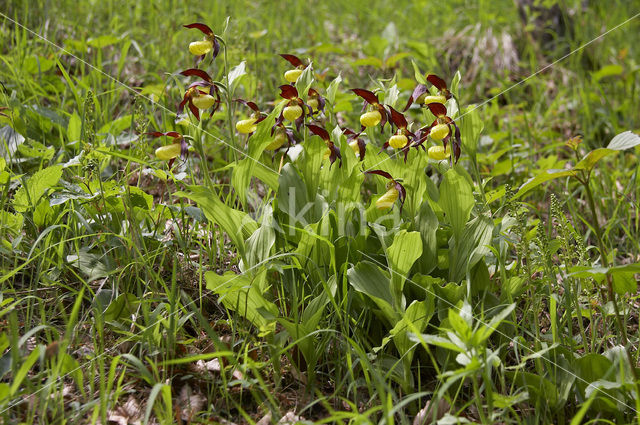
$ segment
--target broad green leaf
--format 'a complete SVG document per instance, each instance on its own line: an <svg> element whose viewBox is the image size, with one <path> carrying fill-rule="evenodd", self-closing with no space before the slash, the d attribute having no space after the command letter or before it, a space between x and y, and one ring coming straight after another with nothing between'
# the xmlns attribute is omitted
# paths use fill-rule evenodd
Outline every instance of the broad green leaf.
<svg viewBox="0 0 640 425"><path fill-rule="evenodd" d="M430 273L437 266L437 239L436 235L439 223L436 215L433 211L428 201L426 199L421 206L418 214L414 220L421 235L423 251L419 262L420 271L424 274Z"/></svg>
<svg viewBox="0 0 640 425"><path fill-rule="evenodd" d="M326 91L326 98L327 102L333 106L333 105L335 101L336 94L340 84L342 82L342 78L340 74L329 84L329 85Z"/></svg>
<svg viewBox="0 0 640 425"><path fill-rule="evenodd" d="M420 84L426 84L426 81L423 74L414 60L412 60L412 65L414 70L414 74L416 81Z"/></svg>
<svg viewBox="0 0 640 425"><path fill-rule="evenodd" d="M231 69L228 76L228 85L230 89L230 93L233 94L240 83L243 77L247 74L246 69L246 61L242 61L241 63Z"/></svg>
<svg viewBox="0 0 640 425"><path fill-rule="evenodd" d="M405 356L413 344L409 337L409 333L415 334L419 334L425 330L435 311L433 296L421 301L414 301L408 306L401 319L391 330L389 334L393 339L394 344L401 356ZM410 365L413 354L408 354L405 361Z"/></svg>
<svg viewBox="0 0 640 425"><path fill-rule="evenodd" d="M577 173L572 170L558 170L553 169L549 170L543 170L537 175L533 177L526 182L519 188L518 192L514 196L514 200L520 197L529 191L540 185L545 182L555 179L568 176L573 176Z"/></svg>
<svg viewBox="0 0 640 425"><path fill-rule="evenodd" d="M75 110L69 120L67 128L67 135L69 142L73 142L81 140L82 126L82 119Z"/></svg>
<svg viewBox="0 0 640 425"><path fill-rule="evenodd" d="M103 317L105 321L110 322L116 321L122 318L129 318L134 311L138 308L140 301L134 294L128 293L123 293L116 298L116 299L112 301L104 312Z"/></svg>
<svg viewBox="0 0 640 425"><path fill-rule="evenodd" d="M611 76L617 76L623 74L623 66L615 64L607 65L591 75L594 82L598 82L604 78Z"/></svg>
<svg viewBox="0 0 640 425"><path fill-rule="evenodd" d="M104 35L94 38L90 38L87 42L88 45L99 49L119 42L121 40L117 37L112 35Z"/></svg>
<svg viewBox="0 0 640 425"><path fill-rule="evenodd" d="M189 192L177 192L175 195L179 197L185 197L196 202L209 221L217 224L229 237L239 252L243 258L246 252L245 247L245 240L257 230L258 225L248 214L230 207L221 201L216 194L206 187L198 186L188 186Z"/></svg>
<svg viewBox="0 0 640 425"><path fill-rule="evenodd" d="M514 382L517 386L522 388L526 387L527 391L537 399L549 406L555 407L559 400L558 388L554 384L552 381L529 372L505 372L506 377L510 380Z"/></svg>
<svg viewBox="0 0 640 425"><path fill-rule="evenodd" d="M573 167L573 170L585 170L588 172L590 172L598 161L606 156L611 154L616 151L611 149L605 148L599 148L589 152L584 158Z"/></svg>
<svg viewBox="0 0 640 425"><path fill-rule="evenodd" d="M306 99L309 88L311 87L315 80L315 73L313 68L313 64L309 64L295 82L295 86L298 91L299 96L304 99Z"/></svg>
<svg viewBox="0 0 640 425"><path fill-rule="evenodd" d="M633 294L637 292L638 288L638 284L634 276L634 272L621 272L619 271L615 273L611 269L612 277L612 285L615 292L620 295Z"/></svg>
<svg viewBox="0 0 640 425"><path fill-rule="evenodd" d="M267 205L264 210L260 227L247 239L246 243L247 251L246 256L247 260L246 264L242 264L241 270L245 270L245 267L249 269L268 259L276 239L273 221L273 213L271 205Z"/></svg>
<svg viewBox="0 0 640 425"><path fill-rule="evenodd" d="M466 225L461 237L457 239L454 238L450 240L449 258L449 280L453 282L458 282L465 277L470 270L490 251L488 246L491 242L491 237L493 229L493 222L490 217L482 216L478 216Z"/></svg>
<svg viewBox="0 0 640 425"><path fill-rule="evenodd" d="M30 207L36 206L39 200L44 194L46 190L56 185L62 176L62 171L63 167L60 165L55 165L38 171L29 178L26 182L16 193L13 200L13 206L16 211L20 212L24 212Z"/></svg>
<svg viewBox="0 0 640 425"><path fill-rule="evenodd" d="M278 314L278 310L275 304L265 298L263 294L266 289L266 269L256 274L250 274L238 275L232 272L228 272L223 275L219 275L213 272L205 272L205 279L207 283L207 288L219 296L219 301L227 308L236 312L256 326L263 332L271 330L275 318Z"/></svg>
<svg viewBox="0 0 640 425"><path fill-rule="evenodd" d="M461 116L460 133L461 133L462 151L466 153L471 157L475 157L480 136L480 134L484 128L484 124L475 105L469 105Z"/></svg>
<svg viewBox="0 0 640 425"><path fill-rule="evenodd" d="M451 223L455 237L459 237L464 229L465 225L469 219L474 203L474 199L472 189L467 180L453 168L447 171L441 184L439 190L439 199L438 203L445 213L445 218Z"/></svg>
<svg viewBox="0 0 640 425"><path fill-rule="evenodd" d="M487 324L483 324L474 334L473 339L473 346L482 346L487 339L492 335L497 328L508 315L510 315L515 308L516 304L512 303L501 310L499 313L492 317L491 321Z"/></svg>
<svg viewBox="0 0 640 425"><path fill-rule="evenodd" d="M395 84L389 88L386 92L385 94L385 98L384 102L385 104L397 109L397 104L399 96L399 92L398 88L396 84Z"/></svg>
<svg viewBox="0 0 640 425"><path fill-rule="evenodd" d="M400 314L393 307L393 297L390 288L390 278L376 265L367 261L362 261L355 266L350 268L347 273L347 277L349 282L354 289L370 297L382 312L383 316L387 319L388 323L392 326L400 319Z"/></svg>
<svg viewBox="0 0 640 425"><path fill-rule="evenodd" d="M398 309L404 309L403 287L410 270L414 263L422 254L422 240L419 232L409 232L402 230L395 235L392 245L387 249L387 257L391 270L391 287L394 305Z"/></svg>
<svg viewBox="0 0 640 425"><path fill-rule="evenodd" d="M607 149L610 149L619 151L624 150L640 145L640 136L630 131L626 131L615 136L611 141L607 147Z"/></svg>

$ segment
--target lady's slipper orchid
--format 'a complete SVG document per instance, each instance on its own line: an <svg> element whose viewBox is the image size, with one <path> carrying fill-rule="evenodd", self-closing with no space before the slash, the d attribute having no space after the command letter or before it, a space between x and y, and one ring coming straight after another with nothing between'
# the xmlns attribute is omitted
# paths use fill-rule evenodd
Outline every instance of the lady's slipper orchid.
<svg viewBox="0 0 640 425"><path fill-rule="evenodd" d="M203 40L191 42L189 48L190 53L198 57L197 62L202 61L208 52L213 51L212 59L216 58L220 49L220 45L217 37L209 26L201 23L194 23L183 26L187 28L194 28L200 30L205 36Z"/></svg>
<svg viewBox="0 0 640 425"><path fill-rule="evenodd" d="M447 116L447 111L445 105L438 103L430 103L428 106L431 112L437 118L428 126L420 129L417 142L412 145L416 148L420 146L424 149L423 143L426 139L428 134L434 140L443 141L443 152L446 152L448 142L452 142L450 151L453 153L456 164L461 153L461 140L459 128L453 120ZM454 137L452 138L452 131L451 127L453 127L454 133Z"/></svg>
<svg viewBox="0 0 640 425"><path fill-rule="evenodd" d="M210 77L205 71L195 68L191 68L179 73L185 76L196 76L202 79L202 81L195 82L189 85L178 108L176 115L180 117L182 114L186 104L195 117L200 121L200 115L199 110L204 110L212 108L211 115L217 110L221 102L218 88Z"/></svg>
<svg viewBox="0 0 640 425"><path fill-rule="evenodd" d="M404 109L403 112L407 110L413 103L421 103L427 105L430 103L436 103L445 104L448 99L453 97L448 89L445 81L439 77L433 74L429 74L426 78L429 83L430 83L438 89L438 95L429 95L429 90L427 86L423 84L418 84L409 99L407 104Z"/></svg>
<svg viewBox="0 0 640 425"><path fill-rule="evenodd" d="M364 141L360 137L362 132L356 133L349 129L343 129L343 134L347 135L347 143L349 147L353 150L356 156L361 161L363 161L365 156L366 150L366 145Z"/></svg>
<svg viewBox="0 0 640 425"><path fill-rule="evenodd" d="M337 160L335 159L340 159L339 168L342 164L342 160L339 148L330 140L330 136L328 132L323 128L317 125L311 124L306 125L312 133L317 136L321 137L327 146L327 149L324 154L324 159L330 159L330 167Z"/></svg>
<svg viewBox="0 0 640 425"><path fill-rule="evenodd" d="M449 144L446 148L443 146L438 145L434 146L430 146L427 152L429 158L436 161L440 161L449 158L451 155L451 149Z"/></svg>
<svg viewBox="0 0 640 425"><path fill-rule="evenodd" d="M377 95L370 91L363 89L351 89L358 96L364 99L363 112L369 107L370 111L363 113L360 117L360 121L363 128L373 127L380 124L383 129L388 119L388 114L385 108L379 102Z"/></svg>
<svg viewBox="0 0 640 425"><path fill-rule="evenodd" d="M253 102L240 99L236 99L236 101L250 108L254 112L248 119L241 120L236 123L236 128L239 133L246 134L251 134L257 130L257 124L266 119L267 115L261 112L257 105Z"/></svg>
<svg viewBox="0 0 640 425"><path fill-rule="evenodd" d="M314 89L309 88L307 96L307 105L309 109L309 114L314 115L320 112L324 112L325 103L325 99Z"/></svg>
<svg viewBox="0 0 640 425"><path fill-rule="evenodd" d="M171 144L159 147L155 152L155 156L159 159L165 161L169 161L169 167L170 169L175 159L179 156L184 159L187 155L188 151L188 146L183 135L174 131L169 132L148 132L143 134L151 136L154 138L163 137L172 137L173 141Z"/></svg>
<svg viewBox="0 0 640 425"><path fill-rule="evenodd" d="M287 54L280 54L280 56L289 62L294 68L289 70L284 73L284 78L290 83L294 84L302 73L306 66L299 58L293 55Z"/></svg>
<svg viewBox="0 0 640 425"><path fill-rule="evenodd" d="M386 191L376 202L376 209L388 209L392 207L397 200L400 200L400 211L401 213L406 196L406 191L403 185L396 180L387 172L380 170L365 171L366 174L375 174L387 178L389 181L386 186Z"/></svg>
<svg viewBox="0 0 640 425"><path fill-rule="evenodd" d="M288 121L295 122L298 129L305 116L305 111L303 106L307 106L299 97L297 89L291 85L283 85L279 87L281 91L280 96L285 99L288 100L287 105L282 111L281 116Z"/></svg>
<svg viewBox="0 0 640 425"><path fill-rule="evenodd" d="M390 137L390 138L383 146L383 150L390 146L395 149L401 149L404 154L405 163L411 146L410 142L416 142L416 135L407 129L408 125L407 121L403 114L397 111L393 108L389 106L391 121L397 128L396 133Z"/></svg>

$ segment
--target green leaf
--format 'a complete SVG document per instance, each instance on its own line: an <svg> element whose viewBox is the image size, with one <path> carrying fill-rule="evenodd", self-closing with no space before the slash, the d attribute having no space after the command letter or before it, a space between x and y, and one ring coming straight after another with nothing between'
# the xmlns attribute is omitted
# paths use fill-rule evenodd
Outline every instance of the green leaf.
<svg viewBox="0 0 640 425"><path fill-rule="evenodd" d="M246 61L242 61L241 63L231 69L228 76L228 87L229 85L231 95L234 93L237 87L240 83L243 77L247 74L246 69Z"/></svg>
<svg viewBox="0 0 640 425"><path fill-rule="evenodd" d="M299 96L305 100L309 89L315 81L315 73L312 64L308 65L302 73L295 82L295 86L298 91Z"/></svg>
<svg viewBox="0 0 640 425"><path fill-rule="evenodd" d="M493 222L491 218L484 216L478 216L466 225L464 230L460 238L450 240L449 261L449 281L458 282L466 276L467 274L490 250L488 246L491 242L491 237L493 229Z"/></svg>
<svg viewBox="0 0 640 425"><path fill-rule="evenodd" d="M69 120L67 128L67 135L69 142L73 142L81 140L82 124L82 119L75 110Z"/></svg>
<svg viewBox="0 0 640 425"><path fill-rule="evenodd" d="M544 170L537 175L533 177L526 182L519 188L518 192L514 195L513 199L517 199L529 191L540 185L545 182L555 179L568 176L573 176L577 173L572 170L559 170L551 169L549 170Z"/></svg>
<svg viewBox="0 0 640 425"><path fill-rule="evenodd" d="M0 156L4 158L9 161L20 145L24 143L25 137L13 130L13 128L8 125L0 128Z"/></svg>
<svg viewBox="0 0 640 425"><path fill-rule="evenodd" d="M403 287L410 270L414 263L422 254L422 240L419 232L409 232L402 230L395 235L392 245L388 249L386 254L391 270L391 287L394 305L398 309L404 309Z"/></svg>
<svg viewBox="0 0 640 425"><path fill-rule="evenodd" d="M44 194L46 190L56 185L62 176L62 171L63 167L60 165L56 165L38 171L31 177L26 182L16 193L13 200L13 206L16 211L21 212L25 212L29 207L33 207L37 204L39 200Z"/></svg>
<svg viewBox="0 0 640 425"><path fill-rule="evenodd" d="M436 235L439 223L436 215L433 211L428 201L426 199L420 207L419 212L415 219L415 222L422 238L422 244L423 250L421 258L419 262L420 271L424 274L430 273L437 265L437 239Z"/></svg>
<svg viewBox="0 0 640 425"><path fill-rule="evenodd" d="M409 333L415 334L419 334L425 330L435 310L433 297L429 297L422 301L414 301L408 306L401 319L391 330L389 334L393 339L394 344L402 357L409 351L413 344L409 337ZM405 361L410 364L413 355L407 355Z"/></svg>
<svg viewBox="0 0 640 425"><path fill-rule="evenodd" d="M611 149L605 148L599 148L589 152L584 158L573 167L573 170L585 170L588 172L590 172L598 161L606 156L611 154L616 151Z"/></svg>
<svg viewBox="0 0 640 425"><path fill-rule="evenodd" d="M246 255L247 263L242 265L241 270L245 270L245 267L251 268L268 259L276 239L276 237L273 225L273 213L271 205L267 205L264 210L260 227L246 240L247 251Z"/></svg>
<svg viewBox="0 0 640 425"><path fill-rule="evenodd" d="M624 150L640 145L640 136L630 131L626 131L615 136L611 141L607 147L607 149L610 149L619 151Z"/></svg>
<svg viewBox="0 0 640 425"><path fill-rule="evenodd" d="M175 195L179 197L185 197L196 202L209 221L218 224L221 228L229 237L242 257L244 258L246 252L245 245L245 239L252 235L256 231L258 227L257 223L246 213L232 208L228 206L219 199L217 194L214 193L208 188L200 186L189 186L189 192L177 192Z"/></svg>
<svg viewBox="0 0 640 425"><path fill-rule="evenodd" d="M400 318L399 312L395 311L393 307L393 297L390 288L390 278L376 265L367 261L362 261L355 266L350 268L347 273L347 277L349 282L354 289L365 294L373 300L389 323L392 327Z"/></svg>
<svg viewBox="0 0 640 425"><path fill-rule="evenodd" d="M480 117L479 112L475 105L469 105L461 116L461 122L460 127L462 147L463 152L465 152L472 158L476 156L478 143L480 136L480 134L484 128L484 123Z"/></svg>
<svg viewBox="0 0 640 425"><path fill-rule="evenodd" d="M13 382L11 384L9 392L10 392L11 396L15 396L23 381L26 377L29 371L39 358L40 356L40 346L37 346L29 355L23 362L13 378Z"/></svg>
<svg viewBox="0 0 640 425"><path fill-rule="evenodd" d="M592 78L594 82L598 82L604 78L611 76L617 76L623 74L623 67L620 65L612 64L610 65L606 65L596 72L592 74Z"/></svg>
<svg viewBox="0 0 640 425"><path fill-rule="evenodd" d="M342 81L342 78L340 74L329 84L329 85L326 91L326 99L329 104L333 105L335 101L336 94L340 85Z"/></svg>
<svg viewBox="0 0 640 425"><path fill-rule="evenodd" d="M474 203L474 199L472 189L467 180L453 168L445 173L444 178L440 186L439 200L438 203L445 213L445 216L452 226L455 237L459 237L469 219Z"/></svg>
<svg viewBox="0 0 640 425"><path fill-rule="evenodd" d="M88 45L99 49L116 43L120 41L120 39L112 35L104 35L98 37L92 38L87 41Z"/></svg>
<svg viewBox="0 0 640 425"><path fill-rule="evenodd" d="M219 301L227 308L236 312L256 326L263 332L272 330L275 318L278 314L278 310L275 304L265 298L263 294L266 289L266 268L260 272L255 274L250 274L238 275L232 272L228 272L223 275L219 275L213 272L205 272L205 279L207 283L207 288L219 296Z"/></svg>
<svg viewBox="0 0 640 425"><path fill-rule="evenodd" d="M412 65L414 70L414 74L416 81L420 84L426 84L426 81L423 74L414 60L412 60Z"/></svg>

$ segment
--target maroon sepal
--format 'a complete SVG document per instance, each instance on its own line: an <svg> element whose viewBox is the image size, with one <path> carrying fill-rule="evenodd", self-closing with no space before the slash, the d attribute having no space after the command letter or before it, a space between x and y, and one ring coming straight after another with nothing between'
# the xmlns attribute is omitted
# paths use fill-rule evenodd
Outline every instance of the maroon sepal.
<svg viewBox="0 0 640 425"><path fill-rule="evenodd" d="M400 212L401 214L402 210L406 197L406 191L403 185L398 182L394 180L396 191L397 189L399 193L400 207Z"/></svg>
<svg viewBox="0 0 640 425"><path fill-rule="evenodd" d="M165 133L156 131L154 132L147 132L142 134L151 136L155 138L165 136L174 138L182 138L183 136L179 133L174 131L166 132Z"/></svg>
<svg viewBox="0 0 640 425"><path fill-rule="evenodd" d="M212 78L203 70L196 68L190 68L179 73L180 75L187 76L196 76L209 83L213 82Z"/></svg>
<svg viewBox="0 0 640 425"><path fill-rule="evenodd" d="M348 143L354 139L356 139L358 144L359 152L360 156L359 160L363 162L366 151L366 145L363 139L360 138L361 132L357 133L347 128L343 129L343 134L347 135L347 143Z"/></svg>
<svg viewBox="0 0 640 425"><path fill-rule="evenodd" d="M412 104L419 99L419 97L427 93L428 91L428 87L422 84L419 84L414 90L412 94L409 99L407 104L403 110L403 112L407 111Z"/></svg>
<svg viewBox="0 0 640 425"><path fill-rule="evenodd" d="M370 91L363 89L356 88L351 90L358 96L364 99L368 104L375 105L379 104L379 101L377 95Z"/></svg>
<svg viewBox="0 0 640 425"><path fill-rule="evenodd" d="M427 105L432 114L437 117L446 116L447 112L446 108L443 104L439 103L430 103Z"/></svg>
<svg viewBox="0 0 640 425"><path fill-rule="evenodd" d="M406 129L408 125L406 119L403 114L397 111L393 108L391 106L387 105L389 109L390 113L390 117L391 121L397 128L402 129Z"/></svg>
<svg viewBox="0 0 640 425"><path fill-rule="evenodd" d="M280 56L286 60L293 66L297 68L298 67L305 67L304 63L296 56L288 54L280 54Z"/></svg>
<svg viewBox="0 0 640 425"><path fill-rule="evenodd" d="M427 80L439 90L448 92L447 86L445 81L441 78L433 74L429 74L426 78Z"/></svg>
<svg viewBox="0 0 640 425"><path fill-rule="evenodd" d="M288 85L283 85L279 86L280 91L281 89L280 95L282 98L290 100L296 99L299 97L297 89L294 86L286 84Z"/></svg>
<svg viewBox="0 0 640 425"><path fill-rule="evenodd" d="M259 113L261 112L256 103L255 103L251 101L246 101L242 99L235 99L235 101L244 105L248 107L254 111Z"/></svg>
<svg viewBox="0 0 640 425"><path fill-rule="evenodd" d="M371 170L369 171L365 171L365 174L373 174L381 176L391 180L393 180L395 181L391 175L387 172L382 170Z"/></svg>
<svg viewBox="0 0 640 425"><path fill-rule="evenodd" d="M214 35L213 31L210 27L205 24L201 23L191 23L193 24L183 25L183 26L190 29L194 28L199 30L207 36L212 36Z"/></svg>
<svg viewBox="0 0 640 425"><path fill-rule="evenodd" d="M317 125L312 124L308 124L307 127L313 134L318 136L322 138L322 140L329 142L330 140L330 136L326 129L323 128Z"/></svg>
<svg viewBox="0 0 640 425"><path fill-rule="evenodd" d="M332 142L330 140L327 145L330 150L330 158L329 156L330 164L330 168L336 160L336 159L340 159L339 167L341 168L342 164L342 160L339 148Z"/></svg>
<svg viewBox="0 0 640 425"><path fill-rule="evenodd" d="M199 122L200 119L199 110L191 101L191 99L189 99L188 106L193 115L194 115Z"/></svg>

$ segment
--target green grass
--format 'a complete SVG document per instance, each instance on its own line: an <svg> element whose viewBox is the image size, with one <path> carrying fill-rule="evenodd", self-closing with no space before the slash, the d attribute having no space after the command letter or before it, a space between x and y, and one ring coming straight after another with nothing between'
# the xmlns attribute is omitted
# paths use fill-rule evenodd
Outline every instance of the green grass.
<svg viewBox="0 0 640 425"><path fill-rule="evenodd" d="M591 168L550 180L526 193L517 191L531 178L550 170L568 169L624 131L639 132L640 16L600 38L596 38L640 12L633 2L547 2L529 10L512 1L404 2L197 2L162 0L157 2L5 0L0 25L0 135L0 416L5 423L103 423L122 421L154 423L255 423L269 414L273 424L290 412L312 423L414 423L447 413L454 423L638 423L638 263L640 259L638 147L610 153ZM462 155L456 168L412 151L407 162L377 152L391 133L369 128L363 137L370 145L362 167L342 136L331 135L343 158L331 167L321 159L327 146L303 128L295 132L305 152L294 162L263 150L272 137L266 124L248 139L234 129L251 111L232 99L252 100L267 114L276 106L287 65L281 52L313 59L313 87L326 96L335 77L343 78L320 123L330 132L337 123L357 130L361 101L349 88L377 88L385 103L392 103L395 84L401 111L416 83L416 69L443 76L462 107L482 105L475 111L455 119L462 129ZM203 35L181 25L205 21L225 42L222 55L199 65L218 82L245 60L246 73L212 119L185 126L175 123L175 109L191 79L176 74L195 65L186 47ZM167 140L139 136L143 131L174 131L189 135L190 155L170 169L152 153ZM400 179L408 194L402 213L397 202L386 220L373 206L386 189L387 178L360 172L381 169ZM434 117L412 108L408 120L429 124ZM316 204L306 212L286 210L303 199ZM583 137L575 152L565 143L576 135ZM348 209L347 202L362 203L362 211Z"/></svg>

